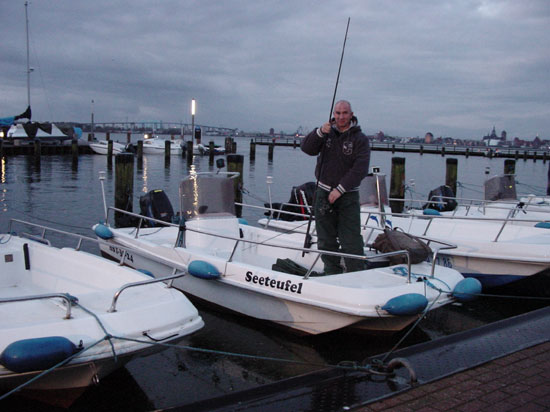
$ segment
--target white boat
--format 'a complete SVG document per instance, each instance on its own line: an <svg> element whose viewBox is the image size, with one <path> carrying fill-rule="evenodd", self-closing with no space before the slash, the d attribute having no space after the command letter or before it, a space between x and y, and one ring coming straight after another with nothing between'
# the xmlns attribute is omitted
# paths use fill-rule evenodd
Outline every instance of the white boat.
<svg viewBox="0 0 550 412"><path fill-rule="evenodd" d="M198 143L198 144L193 145L193 154L196 155L209 155L210 153L210 147L208 146L203 145L202 143ZM214 155L221 155L225 154L225 148L224 148L220 146L214 146Z"/></svg>
<svg viewBox="0 0 550 412"><path fill-rule="evenodd" d="M27 81L27 96L28 106L26 111L20 115L9 118L0 119L0 128L4 134L3 138L13 141L14 145L28 144L36 140L43 142L55 143L57 142L62 143L67 140L71 140L74 136L77 138L81 136L75 136L75 129L71 127L70 135L66 134L58 127L54 124L49 122L35 122L31 121L32 113L31 107L30 74L33 70L30 66L29 55L29 45L28 10L27 12L28 2L25 2L26 29L27 37L26 47L27 53L26 65ZM29 120L25 122L15 122L24 118ZM5 130L5 128L9 123L9 129ZM81 129L77 128L81 133Z"/></svg>
<svg viewBox="0 0 550 412"><path fill-rule="evenodd" d="M167 140L156 137L151 137L143 140L143 154L165 154L165 142L168 141L170 142L170 155L181 155L183 151L183 143L182 139L171 140Z"/></svg>
<svg viewBox="0 0 550 412"><path fill-rule="evenodd" d="M174 224L149 216L132 215L141 219L143 223L154 219L155 227L114 228L102 223L94 226L103 255L115 259L135 268L148 270L156 276L164 276L178 269L189 274L174 281L175 286L190 295L240 314L275 323L305 334L318 334L348 327L377 332L394 332L403 329L427 310L431 310L464 297L459 291L468 290L473 294L482 289L478 282L468 282L455 270L425 263L383 267L336 275L316 276L314 272L322 272L322 266L317 249L303 249L303 236L296 234L283 235L277 232L247 225L235 216L234 182L222 174L199 173L188 176L181 181L179 198L181 225ZM294 273L289 273L280 267L284 262L298 270Z"/></svg>
<svg viewBox="0 0 550 412"><path fill-rule="evenodd" d="M0 238L0 369L0 392L6 396L21 385L27 385L19 389L29 393L40 394L40 399L54 396L67 396L67 401L81 394L87 386L93 384L135 356L148 354L162 349L154 343L174 342L200 329L204 324L196 309L181 292L141 272L118 265L99 256L75 249L54 247L43 237L2 234ZM13 219L12 222L34 226L45 233L48 228ZM87 239L96 243L95 239L78 236L79 242Z"/></svg>
<svg viewBox="0 0 550 412"><path fill-rule="evenodd" d="M108 146L109 140L99 140L89 143L89 147L97 154L106 155L108 154ZM126 149L126 145L118 142L112 141L112 153L113 155L124 152Z"/></svg>
<svg viewBox="0 0 550 412"><path fill-rule="evenodd" d="M511 224L509 219L487 216L446 216L442 214L392 214L388 206L384 175L371 175L364 179L361 189L363 232L366 245L373 243L376 234L375 230L385 226L399 228L412 235L427 237L434 240L450 242L458 247L451 249L441 250L437 259L437 263L460 271L464 276L477 278L485 289L513 282L541 272L550 268L550 230L524 225ZM308 221L286 221L279 219L263 218L258 221L263 226L285 231L292 231L305 234L308 230ZM315 234L315 225L313 221L309 227L309 234ZM377 193L377 186L381 189Z"/></svg>
<svg viewBox="0 0 550 412"><path fill-rule="evenodd" d="M45 142L62 142L73 138L64 133L53 123L47 123L29 122L31 121L24 123L15 123L9 128L6 135L6 139L16 141L18 143L21 141L30 141L39 140Z"/></svg>
<svg viewBox="0 0 550 412"><path fill-rule="evenodd" d="M517 224L550 229L550 200L547 196L529 195L517 196L514 175L500 175L491 177L484 182L484 199L468 199L451 196L442 196L440 188L432 190L427 202L421 210L412 209L410 213L449 216L463 216L483 218L495 218L508 220L508 224Z"/></svg>

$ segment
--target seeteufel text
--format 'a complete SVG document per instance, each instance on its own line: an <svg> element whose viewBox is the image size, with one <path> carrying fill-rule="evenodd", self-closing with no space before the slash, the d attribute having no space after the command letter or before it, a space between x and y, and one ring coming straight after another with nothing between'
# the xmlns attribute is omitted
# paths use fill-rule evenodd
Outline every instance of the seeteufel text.
<svg viewBox="0 0 550 412"><path fill-rule="evenodd" d="M270 278L269 276L264 277L262 276L255 275L250 271L248 271L245 276L245 280L248 282L259 285L291 292L292 293L301 294L303 283L295 283L290 280L282 281Z"/></svg>

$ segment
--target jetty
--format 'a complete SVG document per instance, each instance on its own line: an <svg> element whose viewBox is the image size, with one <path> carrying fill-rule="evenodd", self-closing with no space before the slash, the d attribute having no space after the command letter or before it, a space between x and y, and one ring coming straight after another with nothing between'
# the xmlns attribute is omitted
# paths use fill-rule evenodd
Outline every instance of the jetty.
<svg viewBox="0 0 550 412"><path fill-rule="evenodd" d="M437 154L442 156L449 155L478 156L491 158L496 157L518 159L548 160L550 150L546 148L533 149L510 147L474 146L465 146L446 144L430 144L408 143L381 142L371 141L371 149L377 151L388 151L394 153L398 152L407 153L432 154ZM282 146L299 147L302 139L301 137L272 137L259 136L251 138L254 144L268 146Z"/></svg>

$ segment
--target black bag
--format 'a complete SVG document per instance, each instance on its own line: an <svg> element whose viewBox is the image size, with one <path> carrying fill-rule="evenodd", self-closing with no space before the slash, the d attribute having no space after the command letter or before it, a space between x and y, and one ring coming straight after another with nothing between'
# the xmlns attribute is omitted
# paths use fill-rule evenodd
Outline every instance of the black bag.
<svg viewBox="0 0 550 412"><path fill-rule="evenodd" d="M279 271L285 273L297 275L301 276L305 276L308 270L304 267L287 258L283 259L278 258L275 264L272 265L272 270ZM319 276L320 274L314 271L313 270L310 274L311 277Z"/></svg>
<svg viewBox="0 0 550 412"><path fill-rule="evenodd" d="M406 250L409 252L411 264L416 264L425 261L432 253L431 248L424 242L418 238L396 229L393 230L385 228L383 233L379 234L376 238L372 247L382 253L395 252L395 251ZM394 265L407 262L406 256L402 255L400 256L393 256L389 258L391 264Z"/></svg>

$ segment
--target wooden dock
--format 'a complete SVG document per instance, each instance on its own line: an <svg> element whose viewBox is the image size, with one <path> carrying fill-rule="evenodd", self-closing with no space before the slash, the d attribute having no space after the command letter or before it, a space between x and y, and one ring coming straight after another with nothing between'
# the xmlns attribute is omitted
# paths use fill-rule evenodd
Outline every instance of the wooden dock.
<svg viewBox="0 0 550 412"><path fill-rule="evenodd" d="M53 143L41 143L38 148L33 142L20 144L15 144L12 142L0 140L0 156L33 155L39 150L40 155L73 154L73 148L72 143L69 139L65 144ZM79 141L78 146L78 154L89 154L93 153L92 149L89 147L88 142Z"/></svg>
<svg viewBox="0 0 550 412"><path fill-rule="evenodd" d="M547 161L549 156L548 150L520 148L496 147L474 146L464 146L433 144L403 143L389 143L371 142L371 149L377 151L389 151L393 153L399 152L404 153L435 154L443 156L448 155L475 156L487 157L491 158L496 157L516 159L530 159ZM301 138L276 138L256 137L252 139L256 145L290 146L296 148L300 146Z"/></svg>

